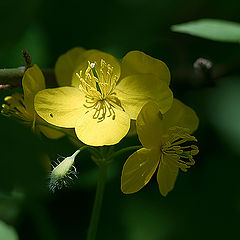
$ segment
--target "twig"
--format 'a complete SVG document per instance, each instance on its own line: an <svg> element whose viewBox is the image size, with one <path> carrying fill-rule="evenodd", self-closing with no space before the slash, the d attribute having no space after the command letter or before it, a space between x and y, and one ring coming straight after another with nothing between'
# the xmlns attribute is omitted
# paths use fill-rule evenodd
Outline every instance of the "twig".
<svg viewBox="0 0 240 240"><path fill-rule="evenodd" d="M21 88L22 86L21 82L23 75L25 71L25 67L20 67L18 68L4 69L0 69L0 86L5 86L1 88L0 89L0 90L17 88ZM42 71L45 77L46 84L48 87L52 87L57 85L55 76L54 69L43 69Z"/></svg>

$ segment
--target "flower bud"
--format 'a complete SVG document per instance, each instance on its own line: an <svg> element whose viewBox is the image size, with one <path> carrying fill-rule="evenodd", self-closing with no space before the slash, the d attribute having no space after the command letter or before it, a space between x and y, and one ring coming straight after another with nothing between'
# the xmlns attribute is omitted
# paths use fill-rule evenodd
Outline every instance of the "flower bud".
<svg viewBox="0 0 240 240"><path fill-rule="evenodd" d="M75 176L76 176L76 168L73 166L75 158L80 151L81 150L77 150L73 155L68 157L64 158L64 160L58 163L57 166L55 166L51 172L50 177L49 185L49 189L54 192L56 188L59 189L61 189L63 185L67 186L70 178L71 181L72 179L71 174Z"/></svg>

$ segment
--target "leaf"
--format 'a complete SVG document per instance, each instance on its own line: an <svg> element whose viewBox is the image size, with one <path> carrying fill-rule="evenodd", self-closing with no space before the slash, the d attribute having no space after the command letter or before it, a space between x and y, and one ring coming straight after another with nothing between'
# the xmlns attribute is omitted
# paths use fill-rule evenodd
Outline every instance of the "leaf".
<svg viewBox="0 0 240 240"><path fill-rule="evenodd" d="M204 38L217 41L239 43L240 41L240 23L232 22L223 20L213 19L201 19L199 20L190 22L171 26L171 30L175 32L179 32L189 34L195 36Z"/></svg>
<svg viewBox="0 0 240 240"><path fill-rule="evenodd" d="M0 221L0 239L5 240L3 239L10 240L17 240L19 239L16 232L14 228L8 225L2 221Z"/></svg>

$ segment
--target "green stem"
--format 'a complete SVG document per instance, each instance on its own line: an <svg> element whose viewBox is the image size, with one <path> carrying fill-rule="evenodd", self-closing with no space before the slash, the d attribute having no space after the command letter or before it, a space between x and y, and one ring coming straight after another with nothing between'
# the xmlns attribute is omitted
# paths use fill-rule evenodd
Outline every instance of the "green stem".
<svg viewBox="0 0 240 240"><path fill-rule="evenodd" d="M109 158L109 159L113 159L112 160L118 156L128 151L137 150L143 147L140 145L136 145L138 146L132 146L124 148L112 154Z"/></svg>
<svg viewBox="0 0 240 240"><path fill-rule="evenodd" d="M94 204L91 217L90 223L87 236L87 240L95 240L96 235L98 226L99 218L100 216L102 203L105 185L105 182L107 174L107 165L103 163L101 164L99 164L99 174L96 192L95 197Z"/></svg>
<svg viewBox="0 0 240 240"><path fill-rule="evenodd" d="M79 148L79 153L86 149L90 148L90 146L85 145Z"/></svg>

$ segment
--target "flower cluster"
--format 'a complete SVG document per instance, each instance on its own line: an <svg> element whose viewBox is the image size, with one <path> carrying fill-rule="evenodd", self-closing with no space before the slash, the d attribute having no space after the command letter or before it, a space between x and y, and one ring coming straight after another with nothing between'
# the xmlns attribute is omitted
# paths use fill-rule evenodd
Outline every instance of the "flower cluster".
<svg viewBox="0 0 240 240"><path fill-rule="evenodd" d="M60 128L74 128L77 138L84 144L97 147L118 144L128 133L131 125L136 124L136 130L143 147L131 155L124 165L121 180L121 190L127 194L137 192L148 183L156 170L159 189L162 195L166 196L168 192L172 190L179 170L186 171L194 163L193 156L199 152L195 144L196 138L191 135L198 127L198 117L192 109L173 97L172 91L169 87L170 81L170 72L165 63L139 51L131 51L124 56L121 62L110 54L96 50L88 50L78 47L72 49L60 56L56 63L55 73L59 87L45 90L45 81L41 70L35 65L25 72L22 82L24 94L15 94L5 98L6 103L2 107L2 113L13 115L31 125L34 130L40 131L48 137L53 138L61 137L63 133L50 128L51 124ZM66 159L52 170L50 184L53 190L65 183L65 177L71 173L75 155Z"/></svg>

